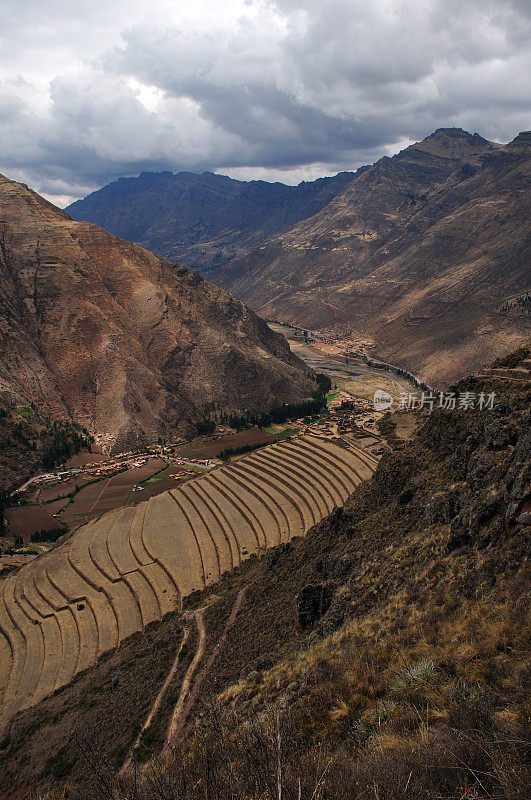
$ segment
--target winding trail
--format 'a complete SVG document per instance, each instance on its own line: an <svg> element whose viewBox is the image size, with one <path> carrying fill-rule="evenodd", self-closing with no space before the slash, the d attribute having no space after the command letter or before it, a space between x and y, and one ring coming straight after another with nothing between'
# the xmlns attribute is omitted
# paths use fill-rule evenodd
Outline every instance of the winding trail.
<svg viewBox="0 0 531 800"><path fill-rule="evenodd" d="M247 587L247 585L238 592L223 631L222 635L212 651L208 660L196 678L191 689L189 688L196 668L204 653L205 648L206 632L203 617L206 607L197 610L194 615L199 634L199 640L196 653L183 681L180 695L168 727L164 752L171 748L180 733L197 697L199 690L204 679L208 674L217 656L225 644L229 630L234 623L241 607Z"/></svg>
<svg viewBox="0 0 531 800"><path fill-rule="evenodd" d="M221 636L219 640L213 649L207 662L194 680L195 673L205 653L206 637L206 629L204 623L204 614L211 602L194 611L184 613L183 617L188 624L185 628L176 656L165 680L158 693L147 717L119 772L122 778L133 766L134 753L140 745L143 732L149 728L159 708L163 698L175 675L178 668L183 650L189 638L191 630L190 622L195 622L199 636L196 651L183 679L179 696L168 725L162 754L168 754L180 733L197 697L201 684L209 672L217 656L225 644L230 627L234 624L243 601L247 586L238 592Z"/></svg>
<svg viewBox="0 0 531 800"><path fill-rule="evenodd" d="M189 695L193 677L198 665L204 654L206 638L206 631L203 618L206 607L202 607L196 611L191 615L195 621L199 636L196 652L183 680L178 700L175 706L167 729L166 738L164 749L166 749L175 738L181 727L181 721L183 717L185 703Z"/></svg>
<svg viewBox="0 0 531 800"><path fill-rule="evenodd" d="M150 727L154 717L158 710L165 693L174 677L178 667L183 649L189 637L190 630L187 626L184 631L182 639L172 666L165 680L137 737L130 751L126 760L120 770L119 775L121 776L125 774L131 766L133 758L134 752L140 744L142 734L146 729Z"/></svg>

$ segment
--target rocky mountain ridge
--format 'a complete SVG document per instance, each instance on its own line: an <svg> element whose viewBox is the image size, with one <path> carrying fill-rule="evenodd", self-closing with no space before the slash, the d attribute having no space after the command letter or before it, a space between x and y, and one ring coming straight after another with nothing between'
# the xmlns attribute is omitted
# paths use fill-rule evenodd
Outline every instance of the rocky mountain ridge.
<svg viewBox="0 0 531 800"><path fill-rule="evenodd" d="M290 227L298 221L316 213L338 194L355 175L347 172L294 186L260 180L241 181L210 172L199 174L187 172L173 173L166 171L158 173L145 172L134 178L121 178L69 206L66 210L74 219L92 222L114 234L143 246L160 256L196 269L205 274L226 261L251 249L265 239Z"/></svg>
<svg viewBox="0 0 531 800"><path fill-rule="evenodd" d="M441 386L524 343L528 333L528 319L503 312L505 302L526 296L529 289L529 133L523 133L507 145L499 145L459 129L441 129L391 158L385 157L353 179L322 211L213 272L210 279L230 290L265 317L317 329L347 327L375 343L378 354L427 378L431 385Z"/></svg>

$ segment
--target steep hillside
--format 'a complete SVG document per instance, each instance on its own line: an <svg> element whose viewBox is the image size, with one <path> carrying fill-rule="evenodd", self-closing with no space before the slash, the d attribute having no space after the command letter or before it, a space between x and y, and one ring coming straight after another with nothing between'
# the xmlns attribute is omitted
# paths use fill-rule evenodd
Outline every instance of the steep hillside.
<svg viewBox="0 0 531 800"><path fill-rule="evenodd" d="M114 234L143 246L162 257L197 269L204 274L232 257L248 251L267 238L318 212L338 194L353 177L354 173L344 172L335 176L293 186L262 181L239 181L209 172L200 174L163 172L159 173L143 173L137 178L121 178L71 205L66 210L74 219L92 222Z"/></svg>
<svg viewBox="0 0 531 800"><path fill-rule="evenodd" d="M55 464L78 452L83 448L89 448L92 443L86 431L75 423L68 421L61 421L49 418L30 406L9 407L5 408L0 405L0 493L13 491L25 480L31 477L40 469L51 469Z"/></svg>
<svg viewBox="0 0 531 800"><path fill-rule="evenodd" d="M141 800L217 800L221 798L311 800L378 798L523 800L528 796L526 679L528 582L527 565L530 490L529 387L517 383L470 378L456 387L457 392L496 392L494 410L415 412L417 432L408 440L390 432L393 451L383 457L374 475L305 538L283 544L261 559L251 559L211 588L188 597L185 614L171 616L124 642L121 648L59 692L18 716L0 744L0 786L7 798L26 798L47 787L58 793L67 784L70 797ZM186 681L178 737L172 741L172 751L158 757ZM136 740L135 758L147 768L142 776L117 775ZM169 682L146 730L141 729L169 675ZM386 421L387 431L403 429L399 413Z"/></svg>
<svg viewBox="0 0 531 800"><path fill-rule="evenodd" d="M529 288L529 133L524 133L504 147L457 129L442 129L391 158L383 158L352 181L324 210L212 273L212 279L248 303L263 316L312 328L347 326L375 342L377 353L441 386L522 343L528 328L529 302L521 304Z"/></svg>
<svg viewBox="0 0 531 800"><path fill-rule="evenodd" d="M109 445L121 448L171 431L189 432L206 407L237 410L267 407L310 395L315 386L307 377L305 366L291 354L283 338L272 333L264 322L225 292L204 281L197 273L173 266L141 248L121 240L88 223L78 223L26 187L0 175L0 399L7 403L34 404L51 415L72 417L93 433L102 433Z"/></svg>
<svg viewBox="0 0 531 800"><path fill-rule="evenodd" d="M248 558L305 533L330 513L336 503L342 504L360 481L372 474L378 460L370 451L324 437L307 436L279 445L273 445L137 505L118 508L82 525L65 541L0 584L0 736L16 712L32 705L65 685L130 636L180 607L184 597L217 581Z"/></svg>

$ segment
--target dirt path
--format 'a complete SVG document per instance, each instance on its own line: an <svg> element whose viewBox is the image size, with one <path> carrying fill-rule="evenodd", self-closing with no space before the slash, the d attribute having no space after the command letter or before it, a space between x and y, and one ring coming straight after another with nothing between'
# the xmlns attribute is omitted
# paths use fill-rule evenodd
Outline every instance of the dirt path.
<svg viewBox="0 0 531 800"><path fill-rule="evenodd" d="M227 621L222 635L212 651L208 660L196 678L191 690L189 689L194 672L204 652L204 645L206 634L203 618L205 607L195 612L195 618L200 638L195 656L184 679L179 699L176 705L168 729L164 751L170 749L180 733L197 697L199 690L204 679L208 674L217 656L225 644L229 630L234 623L241 607L247 587L243 587L237 595L233 604L231 612Z"/></svg>
<svg viewBox="0 0 531 800"><path fill-rule="evenodd" d="M195 673L205 653L206 633L204 622L204 614L210 603L192 612L187 612L183 616L187 623L195 622L199 637L195 654L187 670L182 683L178 700L174 708L167 730L163 753L168 752L180 733L189 713L193 706L202 683L209 672L218 654L225 644L230 627L234 624L243 600L247 587L243 587L236 597L222 635L213 649L207 662L193 682ZM176 656L165 680L157 695L148 715L128 755L119 772L119 776L124 776L131 768L135 751L140 744L142 733L149 728L159 708L163 698L177 671L183 649L190 636L191 627L189 623L185 628Z"/></svg>
<svg viewBox="0 0 531 800"><path fill-rule="evenodd" d="M135 749L139 746L142 734L151 724L153 719L159 708L164 695L167 689L174 677L178 667L182 651L189 637L190 630L187 626L184 631L182 639L173 663L164 683L161 688L141 729L133 745L125 762L120 770L119 775L124 775L129 769L131 765Z"/></svg>
<svg viewBox="0 0 531 800"><path fill-rule="evenodd" d="M206 631L203 618L206 607L202 607L191 614L195 620L199 636L196 652L183 680L179 697L168 726L166 736L165 749L175 739L181 727L181 721L183 717L185 704L190 691L190 688L195 671L204 654L206 638Z"/></svg>
<svg viewBox="0 0 531 800"><path fill-rule="evenodd" d="M103 487L101 491L98 495L91 508L86 516L88 517L92 512L106 489L112 478L108 478L105 482Z"/></svg>

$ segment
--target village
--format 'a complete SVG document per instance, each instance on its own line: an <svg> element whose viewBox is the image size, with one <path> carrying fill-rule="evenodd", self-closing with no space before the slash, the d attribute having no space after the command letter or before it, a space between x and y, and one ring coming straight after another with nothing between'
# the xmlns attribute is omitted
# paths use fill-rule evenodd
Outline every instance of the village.
<svg viewBox="0 0 531 800"><path fill-rule="evenodd" d="M30 479L12 493L15 494L27 491L32 487L34 488L55 485L78 477L95 478L102 478L119 472L142 467L152 460L163 458L170 464L180 467L192 466L202 470L212 469L217 463L209 459L189 458L173 455L171 447L147 448L142 454L127 452L120 453L108 460L102 460L102 455L96 460L77 466L73 466L52 472L40 473ZM142 490L142 486L135 486L135 490Z"/></svg>

